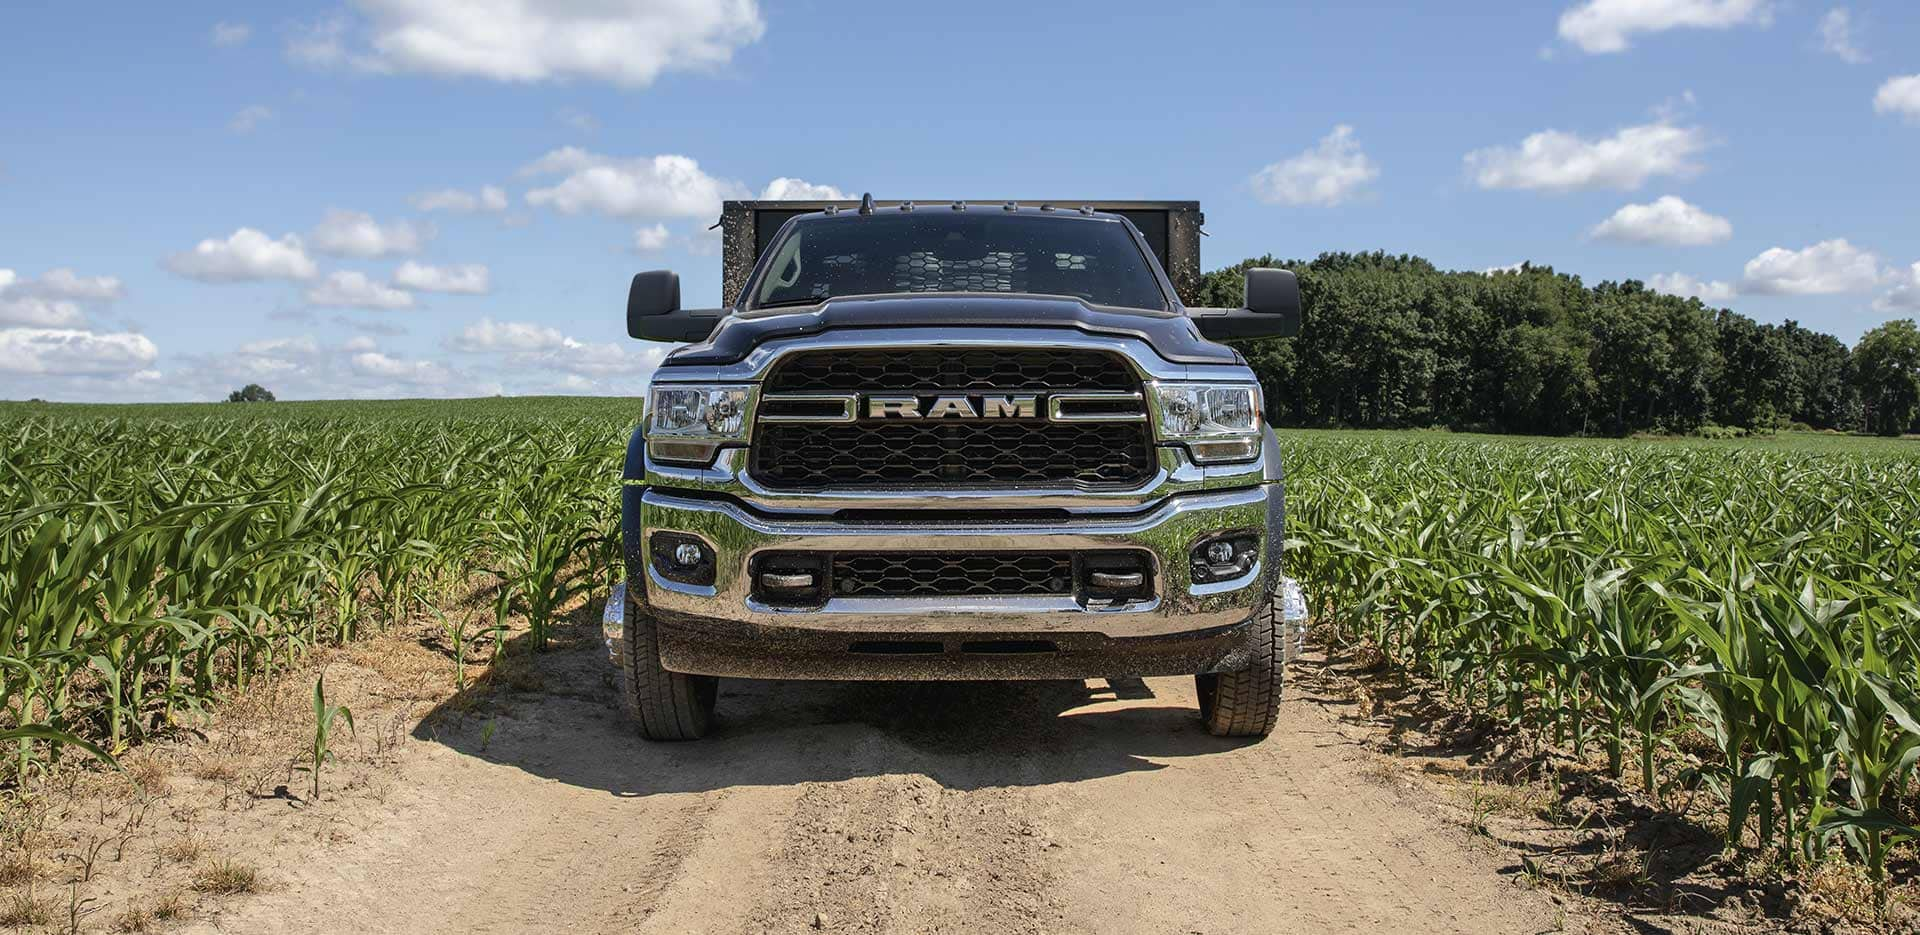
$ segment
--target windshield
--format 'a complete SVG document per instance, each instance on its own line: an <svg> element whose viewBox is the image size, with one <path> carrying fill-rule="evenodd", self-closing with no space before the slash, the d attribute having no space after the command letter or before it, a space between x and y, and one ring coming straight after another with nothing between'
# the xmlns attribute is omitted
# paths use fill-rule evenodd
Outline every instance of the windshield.
<svg viewBox="0 0 1920 935"><path fill-rule="evenodd" d="M768 268L751 295L753 308L805 304L842 296L935 292L1023 293L1076 297L1097 305L1164 310L1167 302L1142 250L1119 220L924 209L920 212L796 222L773 248Z"/></svg>

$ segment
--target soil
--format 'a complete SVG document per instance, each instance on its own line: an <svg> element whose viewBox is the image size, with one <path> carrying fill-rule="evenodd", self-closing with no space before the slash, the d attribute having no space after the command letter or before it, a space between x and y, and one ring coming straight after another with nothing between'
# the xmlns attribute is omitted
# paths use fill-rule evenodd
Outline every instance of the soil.
<svg viewBox="0 0 1920 935"><path fill-rule="evenodd" d="M1292 685L1275 734L1260 742L1211 738L1200 728L1191 678L994 683L724 682L716 734L689 745L641 741L616 706L593 607L580 607L550 652L512 657L466 692L451 692L452 665L433 632L398 633L324 657L330 699L354 706L359 731L340 741L316 802L295 763L311 719L311 673L297 673L258 691L252 716L225 710L200 737L154 745L133 763L141 791L74 792L41 825L34 864L49 927L63 932L74 907L82 929L257 933L753 932L1016 933L1514 932L1674 930L1629 924L1618 909L1545 884L1449 788L1377 749L1380 732L1321 673ZM82 881L76 859L98 810L97 836L142 820ZM202 883L209 869L237 864L256 874L246 893L221 893Z"/></svg>

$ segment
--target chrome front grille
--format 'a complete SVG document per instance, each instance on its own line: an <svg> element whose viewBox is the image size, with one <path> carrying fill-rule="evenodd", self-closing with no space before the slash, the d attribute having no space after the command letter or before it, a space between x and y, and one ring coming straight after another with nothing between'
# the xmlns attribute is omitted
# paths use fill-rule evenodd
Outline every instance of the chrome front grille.
<svg viewBox="0 0 1920 935"><path fill-rule="evenodd" d="M1127 488L1149 481L1157 466L1140 383L1125 359L1107 352L1049 348L965 349L914 348L800 353L779 362L764 382L749 462L749 474L769 489L804 490L1021 486Z"/></svg>

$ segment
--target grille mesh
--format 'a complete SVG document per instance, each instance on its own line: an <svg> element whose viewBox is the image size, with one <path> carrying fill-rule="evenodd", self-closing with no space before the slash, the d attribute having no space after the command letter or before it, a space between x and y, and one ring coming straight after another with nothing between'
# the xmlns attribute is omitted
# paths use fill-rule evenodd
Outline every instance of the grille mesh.
<svg viewBox="0 0 1920 935"><path fill-rule="evenodd" d="M1122 359L1102 352L1041 349L890 349L810 353L787 358L766 381L765 392L844 390L871 392L937 390L1136 390L1135 375Z"/></svg>
<svg viewBox="0 0 1920 935"><path fill-rule="evenodd" d="M769 488L813 490L865 486L1135 486L1151 478L1156 466L1149 427L1143 422L1050 422L1038 420L984 419L980 420L867 421L850 423L762 423L757 426L750 459L750 473ZM767 377L766 393L836 391L887 393L1139 390L1138 380L1126 360L1107 352L1048 348L928 348L812 352L788 357Z"/></svg>
<svg viewBox="0 0 1920 935"><path fill-rule="evenodd" d="M960 423L906 422L819 424L762 424L752 447L752 474L767 485L792 488L887 485L957 486L964 485L1055 484L1115 485L1140 483L1150 477L1154 467L1146 424L1137 422L1054 423L997 421Z"/></svg>
<svg viewBox="0 0 1920 935"><path fill-rule="evenodd" d="M1010 552L1006 553L908 553L836 553L832 565L833 594L840 597L975 596L1023 596L1072 594L1073 587L1072 559L1069 553Z"/></svg>

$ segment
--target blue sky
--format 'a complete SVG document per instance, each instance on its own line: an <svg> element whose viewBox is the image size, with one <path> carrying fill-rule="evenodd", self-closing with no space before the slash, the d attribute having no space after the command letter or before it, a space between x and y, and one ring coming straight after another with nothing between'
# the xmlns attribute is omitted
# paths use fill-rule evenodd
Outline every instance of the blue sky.
<svg viewBox="0 0 1920 935"><path fill-rule="evenodd" d="M1636 278L1771 322L1792 318L1851 342L1877 322L1920 313L1920 11L1908 0L1830 4L1782 0L1560 0L1554 3L1128 4L1110 2L924 4L668 0L349 0L342 4L43 4L0 12L0 399L209 399L254 380L289 398L637 392L661 350L623 336L625 280L640 268L680 270L689 304L719 304L718 242L707 231L722 197L869 191L891 198L1193 198L1203 202L1209 268L1254 255L1385 249L1472 271L1530 261L1597 280Z"/></svg>

